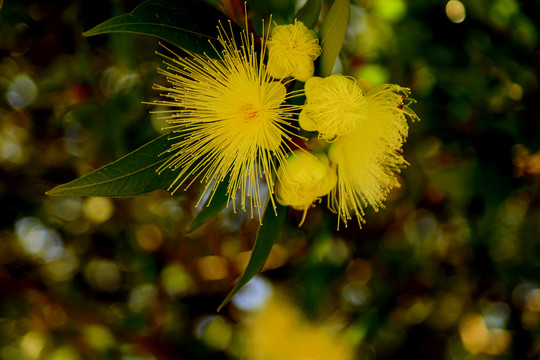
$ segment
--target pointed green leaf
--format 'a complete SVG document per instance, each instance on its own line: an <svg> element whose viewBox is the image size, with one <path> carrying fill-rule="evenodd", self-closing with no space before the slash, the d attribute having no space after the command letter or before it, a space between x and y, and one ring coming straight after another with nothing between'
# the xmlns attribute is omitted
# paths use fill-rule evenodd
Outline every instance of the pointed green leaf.
<svg viewBox="0 0 540 360"><path fill-rule="evenodd" d="M343 45L346 35L349 21L350 11L350 0L335 0L321 25L319 32L320 42L322 48L322 52L320 59L319 75L323 77L331 75L332 70Z"/></svg>
<svg viewBox="0 0 540 360"><path fill-rule="evenodd" d="M70 182L59 186L47 192L48 195L57 196L90 196L113 197L127 197L141 195L154 190L168 187L176 177L177 173L167 170L160 175L155 171L172 155L166 154L159 156L172 145L171 143L179 140L169 140L169 134L165 134L123 157L118 160Z"/></svg>
<svg viewBox="0 0 540 360"><path fill-rule="evenodd" d="M322 0L308 0L302 7L298 12L295 17L297 19L303 23L307 28L312 29L316 26L321 10L322 4Z"/></svg>
<svg viewBox="0 0 540 360"><path fill-rule="evenodd" d="M227 194L228 187L229 181L226 179L220 183L219 183L214 194L210 194L210 198L205 203L200 211L189 225L188 227L188 231L193 231L197 227L206 221L219 212L227 205L229 198Z"/></svg>
<svg viewBox="0 0 540 360"><path fill-rule="evenodd" d="M191 0L148 0L137 7L130 13L114 17L83 33L84 36L92 36L100 34L119 32L127 32L155 36L179 47L189 51L201 54L205 52L210 56L217 55L208 40L217 40L219 22L228 27L227 23L229 19L223 14L209 5L201 1ZM239 29L233 22L233 29Z"/></svg>
<svg viewBox="0 0 540 360"><path fill-rule="evenodd" d="M273 245L279 236L285 220L288 208L284 206L277 204L277 217L273 208L270 203L268 203L263 218L263 225L259 227L257 238L246 269L233 289L222 302L218 308L218 312L256 275L257 275L264 265L269 255Z"/></svg>

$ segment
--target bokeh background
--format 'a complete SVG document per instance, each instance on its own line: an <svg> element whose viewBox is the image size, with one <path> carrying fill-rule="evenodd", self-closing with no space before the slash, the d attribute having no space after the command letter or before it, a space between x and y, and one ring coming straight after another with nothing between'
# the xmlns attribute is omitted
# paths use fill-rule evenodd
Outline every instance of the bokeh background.
<svg viewBox="0 0 540 360"><path fill-rule="evenodd" d="M226 210L190 234L184 230L196 213L197 188L173 198L165 190L130 199L47 197L45 191L105 165L158 136L163 122L149 112L153 106L142 103L158 97L151 84L164 81L155 74L160 62L158 40L132 33L84 38L81 33L115 15L131 11L140 1L26 0L0 0L0 358L5 360L162 359L536 359L540 358L540 170L539 41L540 3L536 0L414 0L352 0L350 27L338 69L360 79L366 90L382 82L409 86L417 103L412 106L422 120L411 124L404 155L411 165L401 173L402 187L392 192L384 210L368 213L362 230L353 224L337 233L335 216L320 206L311 210L302 229L297 227L302 213L290 210L284 230L263 271L220 314L215 311L246 265L257 229L257 220ZM294 0L247 1L253 19L273 13L277 23L289 21L299 5ZM233 8L239 1L226 1Z"/></svg>

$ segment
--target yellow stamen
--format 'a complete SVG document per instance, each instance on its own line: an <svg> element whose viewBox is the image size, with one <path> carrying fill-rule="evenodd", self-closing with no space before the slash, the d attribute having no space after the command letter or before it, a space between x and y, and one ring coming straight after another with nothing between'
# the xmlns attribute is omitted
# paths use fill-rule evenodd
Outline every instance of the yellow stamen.
<svg viewBox="0 0 540 360"><path fill-rule="evenodd" d="M338 174L337 186L331 192L328 207L337 213L346 226L353 215L357 217L359 225L364 222L364 210L368 205L377 211L382 206L390 190L400 186L396 174L408 164L402 156L402 146L406 139L408 132L407 118L418 121L416 114L404 104L399 106L409 93L408 89L402 88L397 85L381 85L368 93L366 97L367 101L366 119L350 133L335 140L329 151L329 156Z"/></svg>
<svg viewBox="0 0 540 360"><path fill-rule="evenodd" d="M230 23L228 31L220 24L218 37L220 48L217 59L190 53L188 57L165 56L167 67L158 71L167 77L169 87L157 86L166 100L154 102L177 109L166 117L172 137L177 140L165 153L173 154L160 168L158 172L175 171L179 174L169 188L173 193L185 184L187 189L196 179L204 185L204 192L210 191L212 197L218 184L228 179L227 197L234 201L239 190L242 211L249 203L252 217L255 209L261 219L261 209L264 205L260 180L264 180L269 188L271 202L275 209L273 195L274 183L272 176L279 164L284 163L291 149L288 144L294 134L289 123L298 107L286 103L286 100L299 94L287 94L284 84L273 81L262 62L265 56L268 32L263 33L260 53L256 53L254 37L242 31L238 46Z"/></svg>

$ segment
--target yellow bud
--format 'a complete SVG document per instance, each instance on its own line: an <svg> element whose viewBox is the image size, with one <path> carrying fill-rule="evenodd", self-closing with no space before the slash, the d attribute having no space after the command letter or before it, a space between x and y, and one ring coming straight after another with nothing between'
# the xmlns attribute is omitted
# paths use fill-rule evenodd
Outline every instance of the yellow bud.
<svg viewBox="0 0 540 360"><path fill-rule="evenodd" d="M329 141L334 141L337 137L346 135L352 131L361 123L365 120L367 111L367 104L363 89L358 84L353 78L347 77L340 74L335 74L325 78L311 77L305 84L306 103L300 121L300 126L306 130L311 131L315 130L319 132L319 138Z"/></svg>
<svg viewBox="0 0 540 360"><path fill-rule="evenodd" d="M278 181L276 187L276 198L279 203L286 206L290 206L295 209L304 211L304 215L300 225L301 226L305 218L307 211L312 204L323 196L327 195L336 185L337 179L335 172L331 169L327 156L322 153L309 154L301 150L296 150L290 155L285 163L278 169Z"/></svg>
<svg viewBox="0 0 540 360"><path fill-rule="evenodd" d="M314 74L314 61L322 52L317 35L314 31L308 29L302 22L295 20L295 24L283 25L276 25L272 31L271 38L268 43L268 73L275 78L283 78L291 76L299 80L304 82Z"/></svg>

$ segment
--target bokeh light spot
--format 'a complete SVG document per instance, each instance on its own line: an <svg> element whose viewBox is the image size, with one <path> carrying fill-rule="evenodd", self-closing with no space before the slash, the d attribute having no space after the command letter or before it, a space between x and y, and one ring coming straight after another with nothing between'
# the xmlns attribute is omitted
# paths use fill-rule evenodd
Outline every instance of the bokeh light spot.
<svg viewBox="0 0 540 360"><path fill-rule="evenodd" d="M52 210L55 216L62 220L67 221L72 221L76 219L81 215L82 209L82 199L78 197L54 197L50 199L52 204Z"/></svg>
<svg viewBox="0 0 540 360"><path fill-rule="evenodd" d="M121 274L117 264L113 261L108 259L101 259L92 259L86 267L84 272L85 278L89 285L98 291L113 292L117 290L120 284L121 278Z"/></svg>
<svg viewBox="0 0 540 360"><path fill-rule="evenodd" d="M115 345L115 339L111 331L105 326L95 324L97 325L89 325L84 327L82 332L83 334L83 338L86 344L93 349L100 351L104 351L111 348Z"/></svg>
<svg viewBox="0 0 540 360"><path fill-rule="evenodd" d="M522 99L524 92L522 86L516 83L511 83L508 88L508 96L512 99L518 101Z"/></svg>
<svg viewBox="0 0 540 360"><path fill-rule="evenodd" d="M135 86L140 80L140 76L135 72L128 69L115 66L111 66L103 72L103 76L100 80L100 86L103 93L105 97L110 98L114 97L120 93L127 91Z"/></svg>
<svg viewBox="0 0 540 360"><path fill-rule="evenodd" d="M87 219L94 223L100 224L110 219L114 212L114 206L112 202L109 198L99 197L90 197L85 200L83 206L83 211Z"/></svg>
<svg viewBox="0 0 540 360"><path fill-rule="evenodd" d="M31 217L25 217L16 222L15 227L19 242L25 252L37 259L47 262L58 259L63 255L64 249L60 235L55 231L44 226L39 219Z"/></svg>
<svg viewBox="0 0 540 360"><path fill-rule="evenodd" d="M136 240L138 245L145 251L152 252L158 249L161 245L163 241L163 238L161 230L156 224L152 223L144 223L137 227L135 234Z"/></svg>
<svg viewBox="0 0 540 360"><path fill-rule="evenodd" d="M510 314L510 308L506 303L502 302L492 302L487 305L482 312L483 317L487 327L490 329L498 328L503 329L508 321Z"/></svg>
<svg viewBox="0 0 540 360"><path fill-rule="evenodd" d="M222 316L216 315L211 316L206 316L198 320L195 326L195 334L197 338L209 346L216 349L223 350L228 346L232 339L233 331L231 324L226 321Z"/></svg>
<svg viewBox="0 0 540 360"><path fill-rule="evenodd" d="M213 255L209 256L202 257L197 260L197 268L200 275L204 280L219 280L227 277L229 273L228 264L227 259L220 256Z"/></svg>
<svg viewBox="0 0 540 360"><path fill-rule="evenodd" d="M464 5L461 1L455 0L450 0L446 5L446 9L445 7L447 17L454 23L460 23L464 21L466 16L466 10Z"/></svg>
<svg viewBox="0 0 540 360"><path fill-rule="evenodd" d="M76 274L79 267L79 260L74 250L70 247L66 247L59 258L49 262L44 266L43 270L47 277L51 280L55 282L60 282L68 280L72 278Z"/></svg>
<svg viewBox="0 0 540 360"><path fill-rule="evenodd" d="M361 67L355 75L359 80L360 83L366 90L381 84L387 83L389 78L390 78L390 74L387 68L378 64L368 64Z"/></svg>
<svg viewBox="0 0 540 360"><path fill-rule="evenodd" d="M6 100L13 108L17 109L21 109L31 104L36 98L38 94L38 90L37 86L33 80L29 76L25 74L18 74L9 86L8 90L6 94Z"/></svg>
<svg viewBox="0 0 540 360"><path fill-rule="evenodd" d="M373 2L374 11L380 18L389 22L394 22L398 21L403 18L406 12L406 3L402 0L378 0Z"/></svg>
<svg viewBox="0 0 540 360"><path fill-rule="evenodd" d="M78 360L81 358L78 351L73 347L71 346L62 346L52 351L52 352L47 358L47 360Z"/></svg>
<svg viewBox="0 0 540 360"><path fill-rule="evenodd" d="M128 305L130 309L134 312L140 312L146 309L151 306L157 295L157 290L154 285L149 283L144 283L146 284L141 284L135 287L130 291L129 296Z"/></svg>
<svg viewBox="0 0 540 360"><path fill-rule="evenodd" d="M238 308L245 311L252 311L258 309L263 306L273 293L271 284L267 280L260 276L255 276L244 286L232 300L232 303Z"/></svg>
<svg viewBox="0 0 540 360"><path fill-rule="evenodd" d="M269 269L275 269L285 265L289 257L289 253L287 248L280 244L274 244L266 261L261 271L271 270Z"/></svg>
<svg viewBox="0 0 540 360"><path fill-rule="evenodd" d="M338 266L344 263L351 255L351 251L349 245L344 241L340 238L335 238L330 242L325 255L325 261L333 265Z"/></svg>
<svg viewBox="0 0 540 360"><path fill-rule="evenodd" d="M461 321L459 327L460 336L464 347L472 354L484 353L488 354L497 355L505 353L510 344L511 340L511 336L508 331L501 329L495 329L491 330L487 328L484 318L481 315L474 313L465 316Z"/></svg>
<svg viewBox="0 0 540 360"><path fill-rule="evenodd" d="M185 271L184 267L180 264L170 264L165 267L162 271L160 275L160 280L161 284L165 289L170 296L178 296L186 293L190 289L193 284L193 280L189 274Z"/></svg>
<svg viewBox="0 0 540 360"><path fill-rule="evenodd" d="M369 300L371 296L371 292L364 284L357 282L347 283L342 289L341 294L345 302L352 306L356 307L365 305Z"/></svg>
<svg viewBox="0 0 540 360"><path fill-rule="evenodd" d="M20 347L21 349L29 359L37 359L40 355L42 351L45 346L45 339L44 335L38 332L34 331L30 331L25 334L22 338L20 342Z"/></svg>

